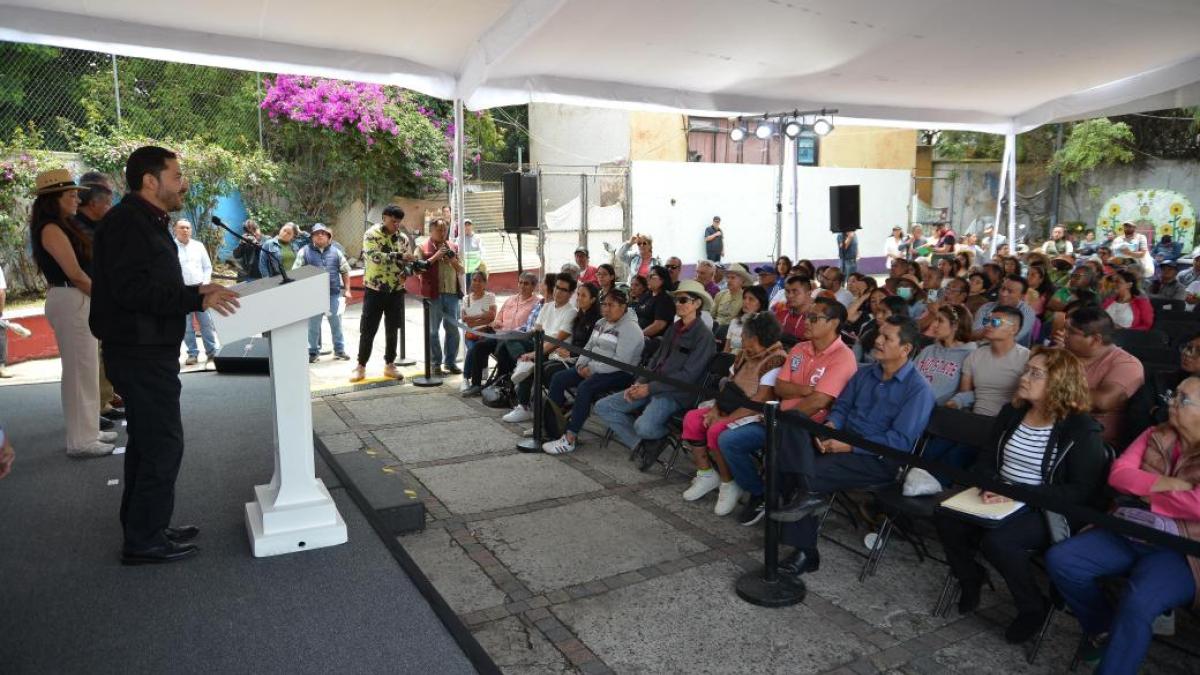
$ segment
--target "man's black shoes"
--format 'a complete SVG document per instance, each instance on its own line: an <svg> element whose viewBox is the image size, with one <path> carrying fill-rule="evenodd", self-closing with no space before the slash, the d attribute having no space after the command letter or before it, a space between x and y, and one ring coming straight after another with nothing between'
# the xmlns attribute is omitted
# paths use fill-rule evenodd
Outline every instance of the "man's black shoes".
<svg viewBox="0 0 1200 675"><path fill-rule="evenodd" d="M98 420L99 428L100 431L109 431L113 429L115 425L113 420L109 418L104 416L100 416Z"/></svg>
<svg viewBox="0 0 1200 675"><path fill-rule="evenodd" d="M765 505L763 496L759 495L751 495L739 514L738 519L740 525L747 526L752 526L760 522L763 518L765 514Z"/></svg>
<svg viewBox="0 0 1200 675"><path fill-rule="evenodd" d="M819 569L820 561L819 553L815 550L811 551L807 551L800 549L796 549L789 555L778 562L778 571L783 574L795 577L811 572L815 572Z"/></svg>
<svg viewBox="0 0 1200 675"><path fill-rule="evenodd" d="M164 528L164 534L169 541L177 543L186 543L195 539L198 535L200 531L198 527L194 526L181 526L177 527L170 527Z"/></svg>
<svg viewBox="0 0 1200 675"><path fill-rule="evenodd" d="M107 411L102 411L101 415L111 420L120 420L125 418L126 416L124 408L120 407L110 407Z"/></svg>
<svg viewBox="0 0 1200 675"><path fill-rule="evenodd" d="M121 565L131 566L151 564L162 564L180 561L196 554L199 549L193 544L181 544L170 541L162 545L140 550L122 550Z"/></svg>
<svg viewBox="0 0 1200 675"><path fill-rule="evenodd" d="M821 514L828 508L829 496L801 492L798 496L791 500L777 511L772 512L771 519L780 522L796 522L809 516Z"/></svg>

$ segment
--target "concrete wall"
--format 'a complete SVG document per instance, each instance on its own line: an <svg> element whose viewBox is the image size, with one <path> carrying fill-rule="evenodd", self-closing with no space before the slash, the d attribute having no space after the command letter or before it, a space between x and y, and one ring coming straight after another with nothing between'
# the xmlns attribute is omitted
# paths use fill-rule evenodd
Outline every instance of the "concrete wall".
<svg viewBox="0 0 1200 675"><path fill-rule="evenodd" d="M916 148L917 134L916 130L858 126L835 126L835 130L819 141L818 166L833 168L861 168L913 170L916 165Z"/></svg>
<svg viewBox="0 0 1200 675"><path fill-rule="evenodd" d="M1196 206L1200 206L1200 162L1175 160L1152 160L1144 163L1106 167L1093 172L1078 184L1064 187L1061 193L1058 222L1081 221L1094 228L1100 208L1108 198L1121 191L1142 188L1171 189L1182 193ZM999 170L999 162L952 162L936 161L933 168L935 176L932 207L951 207L952 224L959 232L977 219L994 218ZM1018 223L1027 225L1038 239L1044 236L1045 227L1054 219L1051 208L1051 178L1039 167L1018 166Z"/></svg>
<svg viewBox="0 0 1200 675"><path fill-rule="evenodd" d="M687 147L686 116L672 113L630 112L630 160L667 161L683 162L687 160Z"/></svg>
<svg viewBox="0 0 1200 675"><path fill-rule="evenodd" d="M726 234L726 261L764 261L774 257L776 166L665 162L634 162L632 166L633 230L653 235L657 255L678 255L688 264L703 256L702 232L714 215L720 215ZM826 260L837 259L835 236L828 229L828 189L830 185L862 184L863 229L860 233L860 258L882 258L883 242L893 225L906 222L912 181L909 170L843 169L806 167L799 169L799 245L794 232L790 175L785 182L782 251L793 257Z"/></svg>

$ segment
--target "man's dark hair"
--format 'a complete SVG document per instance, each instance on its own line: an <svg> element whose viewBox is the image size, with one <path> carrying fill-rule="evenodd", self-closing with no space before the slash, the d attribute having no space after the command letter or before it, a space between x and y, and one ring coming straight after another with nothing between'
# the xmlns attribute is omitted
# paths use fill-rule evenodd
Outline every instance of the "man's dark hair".
<svg viewBox="0 0 1200 675"><path fill-rule="evenodd" d="M889 295L881 300L880 304L888 308L893 316L900 316L907 319L910 315L910 307L907 301L900 297L895 295Z"/></svg>
<svg viewBox="0 0 1200 675"><path fill-rule="evenodd" d="M1004 277L1002 281L1011 281L1019 283L1022 288L1022 294L1026 293L1029 288L1029 283L1027 279L1017 274L1009 274Z"/></svg>
<svg viewBox="0 0 1200 675"><path fill-rule="evenodd" d="M827 269L831 274L836 282L840 284L844 281L844 276L841 270L837 267L829 266Z"/></svg>
<svg viewBox="0 0 1200 675"><path fill-rule="evenodd" d="M969 283L969 280L978 277L981 279L984 289L986 289L990 283L990 279L981 271L976 271L969 274L967 278Z"/></svg>
<svg viewBox="0 0 1200 675"><path fill-rule="evenodd" d="M1103 344L1111 344L1115 328L1113 321L1106 311L1096 305L1082 307L1069 316L1070 324L1087 336L1098 336Z"/></svg>
<svg viewBox="0 0 1200 675"><path fill-rule="evenodd" d="M743 319L743 336L753 335L763 347L768 347L778 342L782 334L782 327L771 311L760 311Z"/></svg>
<svg viewBox="0 0 1200 675"><path fill-rule="evenodd" d="M104 195L110 195L114 192L111 187L111 181L108 176L100 172L94 171L84 173L80 178L78 183L86 189L79 191L80 202L79 206L86 206L98 198Z"/></svg>
<svg viewBox="0 0 1200 675"><path fill-rule="evenodd" d="M996 305L990 313L990 316L994 316L998 314L1002 314L1014 318L1015 322L1017 326L1018 332L1023 328L1023 315L1017 308L1003 305Z"/></svg>
<svg viewBox="0 0 1200 675"><path fill-rule="evenodd" d="M572 293L577 289L577 281L574 276L568 273L558 273L555 277L554 284L549 287L553 290L556 290L557 282L565 282Z"/></svg>
<svg viewBox="0 0 1200 675"><path fill-rule="evenodd" d="M803 283L811 288L812 284L812 280L809 276L801 274L793 274L787 278L785 285L791 285L794 283Z"/></svg>
<svg viewBox="0 0 1200 675"><path fill-rule="evenodd" d="M994 274L997 279L997 285L1003 278L1003 271L1000 265L993 263L988 263L982 266L982 270L987 277L990 284L991 282L991 278Z"/></svg>
<svg viewBox="0 0 1200 675"><path fill-rule="evenodd" d="M947 288L953 286L958 287L958 290L965 295L969 294L970 288L968 282L960 277L952 277L947 283Z"/></svg>
<svg viewBox="0 0 1200 675"><path fill-rule="evenodd" d="M847 322L847 310L839 301L826 297L821 296L814 299L814 305L820 306L822 315L828 319L837 321L839 330Z"/></svg>
<svg viewBox="0 0 1200 675"><path fill-rule="evenodd" d="M898 328L898 339L901 346L906 345L910 346L910 351L908 357L910 360L916 356L921 335L921 332L916 323L906 316L903 317L894 315L885 320L887 324L897 326Z"/></svg>
<svg viewBox="0 0 1200 675"><path fill-rule="evenodd" d="M405 216L405 211L398 205L390 204L383 208L382 215L394 218L398 220L403 220Z"/></svg>
<svg viewBox="0 0 1200 675"><path fill-rule="evenodd" d="M128 158L125 169L126 181L130 190L136 192L142 190L143 178L147 173L158 178L166 167L169 160L177 159L177 155L173 152L158 146L142 146L133 151Z"/></svg>

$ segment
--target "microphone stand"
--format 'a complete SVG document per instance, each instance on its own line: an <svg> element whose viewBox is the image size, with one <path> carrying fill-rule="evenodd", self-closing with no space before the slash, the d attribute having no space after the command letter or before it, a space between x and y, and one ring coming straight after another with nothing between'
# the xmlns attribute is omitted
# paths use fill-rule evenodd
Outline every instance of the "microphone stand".
<svg viewBox="0 0 1200 675"><path fill-rule="evenodd" d="M267 256L269 270L273 262L275 268L279 270L282 279L280 283L285 284L294 281L287 274L283 266L281 258L266 250L251 238L247 238L228 227L218 217L214 216L210 219L212 223L233 235L240 241L251 244L262 254Z"/></svg>

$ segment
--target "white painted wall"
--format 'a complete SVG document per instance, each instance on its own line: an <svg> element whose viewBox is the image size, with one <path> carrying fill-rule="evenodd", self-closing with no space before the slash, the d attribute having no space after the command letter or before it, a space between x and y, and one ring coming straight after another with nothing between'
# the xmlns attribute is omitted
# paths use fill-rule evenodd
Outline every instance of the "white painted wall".
<svg viewBox="0 0 1200 675"><path fill-rule="evenodd" d="M702 234L714 215L720 215L725 233L725 261L767 261L774 256L776 182L778 174L777 166L639 161L631 163L633 230L653 236L656 255L678 255L688 264L704 256ZM893 225L906 225L912 187L910 171L900 170L800 167L798 177L799 247L793 232L791 173L785 170L782 251L795 258L832 259L837 257L835 235L829 231L829 186L861 184L862 224L859 246L860 258L883 257L883 243Z"/></svg>

